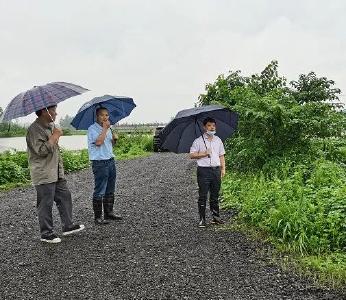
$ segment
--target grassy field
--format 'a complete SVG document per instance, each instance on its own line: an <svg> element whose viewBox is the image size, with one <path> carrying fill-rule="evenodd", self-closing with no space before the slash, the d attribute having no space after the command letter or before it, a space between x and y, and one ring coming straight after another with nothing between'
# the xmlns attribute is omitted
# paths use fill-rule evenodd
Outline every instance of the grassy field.
<svg viewBox="0 0 346 300"><path fill-rule="evenodd" d="M26 152L6 152L0 154L0 190L3 190L22 185L30 184L30 176L28 167L27 154ZM146 134L121 134L117 144L114 148L114 152L116 156L116 159L129 159L147 155L148 155L153 151L152 135ZM78 151L71 151L62 149L61 152L63 159L65 171L70 172L80 170L89 167L90 161L89 163L88 153L86 149Z"/></svg>

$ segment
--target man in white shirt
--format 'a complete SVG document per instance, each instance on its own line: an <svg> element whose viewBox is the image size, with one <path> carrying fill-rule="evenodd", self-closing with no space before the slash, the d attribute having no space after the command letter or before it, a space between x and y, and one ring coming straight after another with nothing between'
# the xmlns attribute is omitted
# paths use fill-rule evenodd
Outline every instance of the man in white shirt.
<svg viewBox="0 0 346 300"><path fill-rule="evenodd" d="M206 204L208 192L210 192L210 208L213 218L212 223L217 224L222 224L224 223L219 214L219 193L221 185L221 179L225 174L225 151L223 143L219 137L215 135L216 131L216 121L213 119L208 117L203 122L205 133L194 141L190 149L190 158L197 160L197 178L199 189L198 207L200 220L198 226L202 228L206 227L206 219L205 215L206 211Z"/></svg>

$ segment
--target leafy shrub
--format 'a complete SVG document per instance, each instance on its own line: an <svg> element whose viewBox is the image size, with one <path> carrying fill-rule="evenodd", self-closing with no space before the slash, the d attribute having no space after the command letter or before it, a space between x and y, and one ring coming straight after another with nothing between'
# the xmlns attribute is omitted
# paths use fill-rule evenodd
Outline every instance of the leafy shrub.
<svg viewBox="0 0 346 300"><path fill-rule="evenodd" d="M84 150L76 151L62 150L62 157L65 171L68 172L79 170L86 168L89 166L89 161L88 152L85 148Z"/></svg>
<svg viewBox="0 0 346 300"><path fill-rule="evenodd" d="M0 185L3 185L9 183L19 182L23 182L27 181L27 172L20 166L15 163L15 162L7 160L0 160L0 175L1 173L0 180Z"/></svg>

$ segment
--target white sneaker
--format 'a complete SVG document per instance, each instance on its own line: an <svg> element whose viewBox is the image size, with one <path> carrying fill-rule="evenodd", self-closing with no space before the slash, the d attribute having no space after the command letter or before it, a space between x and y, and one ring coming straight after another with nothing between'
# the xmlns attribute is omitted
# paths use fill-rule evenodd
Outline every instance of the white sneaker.
<svg viewBox="0 0 346 300"><path fill-rule="evenodd" d="M41 237L41 239L39 239L43 242L50 243L60 243L61 241L61 239L57 236L54 234L51 235L46 237Z"/></svg>
<svg viewBox="0 0 346 300"><path fill-rule="evenodd" d="M65 236L73 234L78 232L86 228L85 227L83 224L78 225L80 224L76 224L71 227L67 229L63 230L63 231L62 235Z"/></svg>

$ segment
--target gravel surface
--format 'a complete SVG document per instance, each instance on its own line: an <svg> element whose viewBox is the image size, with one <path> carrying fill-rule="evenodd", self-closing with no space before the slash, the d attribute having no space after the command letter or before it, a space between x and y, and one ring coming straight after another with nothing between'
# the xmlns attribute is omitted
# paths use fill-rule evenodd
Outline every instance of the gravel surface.
<svg viewBox="0 0 346 300"><path fill-rule="evenodd" d="M73 236L63 237L60 244L51 245L40 243L35 206L35 191L32 187L15 189L9 192L0 193L0 208L2 213L0 219L0 260L1 274L0 299L300 299L346 299L332 290L317 288L309 281L282 270L256 251L259 246L239 232L220 230L211 225L204 229L197 228L197 187L194 162L185 156L159 152L149 157L117 163L118 180L116 198L118 211L124 216L124 220L100 227L94 225L90 196L94 185L90 169L67 175L73 197L75 221L85 224L86 230ZM56 208L54 208L54 219L57 233L61 235L60 222ZM224 211L224 217L229 220L229 215Z"/></svg>

